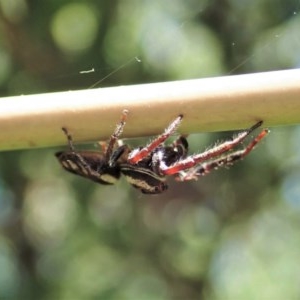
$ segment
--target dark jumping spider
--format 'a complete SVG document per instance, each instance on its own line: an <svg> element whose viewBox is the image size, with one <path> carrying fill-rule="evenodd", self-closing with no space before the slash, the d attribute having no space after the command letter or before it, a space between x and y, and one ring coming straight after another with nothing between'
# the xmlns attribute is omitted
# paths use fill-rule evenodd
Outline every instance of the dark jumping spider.
<svg viewBox="0 0 300 300"><path fill-rule="evenodd" d="M184 181L196 179L209 173L210 171L219 167L231 165L249 154L253 149L268 133L268 129L263 129L246 147L239 150L234 150L235 147L241 144L244 140L252 131L261 126L262 120L248 129L242 131L231 139L221 143L201 153L188 156L188 143L185 136L181 136L168 146L163 144L177 129L183 119L183 115L179 115L174 121L170 123L163 133L150 142L144 147L140 147L132 150L127 144L124 144L118 139L122 132L126 122L128 111L124 110L122 114L121 119L107 143L101 143L103 152L91 151L76 151L73 145L72 137L66 128L62 128L68 140L69 150L65 151L57 152L56 156L63 167L70 172L92 180L101 184L114 184L120 177L122 173L125 176L128 182L143 193L148 194L159 194L166 190L168 186L165 182L167 176L174 176L177 181Z"/></svg>

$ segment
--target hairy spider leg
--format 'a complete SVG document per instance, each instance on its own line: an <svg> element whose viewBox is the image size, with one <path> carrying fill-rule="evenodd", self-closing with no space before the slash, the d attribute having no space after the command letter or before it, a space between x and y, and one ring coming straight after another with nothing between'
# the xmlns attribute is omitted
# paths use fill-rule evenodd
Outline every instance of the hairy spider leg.
<svg viewBox="0 0 300 300"><path fill-rule="evenodd" d="M108 145L107 141L98 141L97 143L101 150L101 153L106 153ZM118 147L122 146L123 145L123 141L118 139L117 142L116 141Z"/></svg>
<svg viewBox="0 0 300 300"><path fill-rule="evenodd" d="M189 169L200 163L205 161L216 157L232 149L243 141L250 133L261 125L262 120L254 125L250 128L239 133L236 137L232 137L232 139L228 141L223 142L220 144L215 146L210 149L198 154L193 155L179 161L169 166L168 166L161 160L160 169L161 173L165 175L173 175L179 172L184 170Z"/></svg>
<svg viewBox="0 0 300 300"><path fill-rule="evenodd" d="M105 155L105 159L108 163L111 166L113 162L111 160L112 154L114 150L115 143L118 141L118 137L122 134L124 126L125 126L127 118L128 112L128 110L124 109L126 110L123 110L119 123L117 124L115 129L108 142L108 144L106 147ZM103 148L103 143L102 146Z"/></svg>
<svg viewBox="0 0 300 300"><path fill-rule="evenodd" d="M269 133L269 129L265 129L249 143L248 146L243 149L233 152L219 158L217 158L206 163L204 163L199 166L194 167L186 172L183 171L179 172L179 177L178 175L175 179L178 181L196 180L198 176L204 176L211 172L211 171L220 167L224 167L229 166L242 159L249 154L262 139Z"/></svg>
<svg viewBox="0 0 300 300"><path fill-rule="evenodd" d="M164 133L158 136L144 147L140 149L136 149L131 152L128 158L128 162L131 164L136 164L143 159L150 153L155 150L158 146L165 142L166 139L176 131L182 121L183 115L179 115L174 121L170 123L168 127L165 129Z"/></svg>
<svg viewBox="0 0 300 300"><path fill-rule="evenodd" d="M98 141L97 143L101 150L101 153L106 153L107 151L107 146L108 146L106 141Z"/></svg>
<svg viewBox="0 0 300 300"><path fill-rule="evenodd" d="M72 136L71 135L68 131L67 128L63 127L62 126L62 131L63 131L67 138L69 148L71 152L76 152L75 149L73 142Z"/></svg>
<svg viewBox="0 0 300 300"><path fill-rule="evenodd" d="M80 154L76 152L73 142L73 140L71 135L68 131L67 128L63 127L62 126L62 130L66 136L68 141L68 145L70 150L79 161L81 163L81 167L82 167L87 170L89 174L93 174L91 173L93 172L90 167Z"/></svg>

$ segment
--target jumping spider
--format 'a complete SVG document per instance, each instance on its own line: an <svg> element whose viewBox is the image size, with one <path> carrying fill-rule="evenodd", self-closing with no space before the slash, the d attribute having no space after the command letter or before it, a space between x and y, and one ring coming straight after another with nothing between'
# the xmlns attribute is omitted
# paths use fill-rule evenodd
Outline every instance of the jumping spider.
<svg viewBox="0 0 300 300"><path fill-rule="evenodd" d="M196 179L200 176L204 176L214 169L219 167L228 166L243 158L250 153L257 144L266 136L269 131L268 129L264 129L245 147L239 150L234 150L235 147L241 144L250 133L262 125L262 121L258 122L248 129L244 130L229 140L221 143L201 153L188 156L188 143L185 136L180 136L171 144L166 146L164 143L178 128L184 116L180 115L172 121L162 134L151 141L144 147L136 148L132 150L127 144L124 144L118 139L122 132L126 122L128 111L124 110L122 113L121 118L109 140L108 143L101 143L102 148L102 152L92 151L76 151L71 136L66 128L62 128L68 140L69 150L65 151L57 152L56 156L63 168L70 172L92 180L101 184L114 184L120 177L122 173L131 185L138 189L143 193L148 194L160 194L168 188L165 182L167 176L174 176L177 181L184 181Z"/></svg>

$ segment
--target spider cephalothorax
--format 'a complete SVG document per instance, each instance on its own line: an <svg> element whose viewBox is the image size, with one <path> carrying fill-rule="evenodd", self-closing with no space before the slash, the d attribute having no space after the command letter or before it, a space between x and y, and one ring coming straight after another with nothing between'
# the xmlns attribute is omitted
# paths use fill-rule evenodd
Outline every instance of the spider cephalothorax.
<svg viewBox="0 0 300 300"><path fill-rule="evenodd" d="M248 129L242 131L231 139L221 143L201 153L188 156L188 143L185 136L179 136L171 145L164 145L165 141L175 132L183 119L183 115L180 115L171 122L164 132L151 141L144 147L132 149L126 144L123 145L119 139L126 122L128 111L124 109L120 121L117 125L107 144L102 143L102 152L90 151L76 151L71 136L66 128L62 128L68 140L69 150L65 151L57 152L56 156L63 167L68 171L102 184L114 184L120 177L122 173L129 183L146 194L157 194L161 193L167 189L166 176L174 176L177 181L184 181L196 179L207 174L212 170L222 166L227 166L232 164L249 154L253 149L268 133L268 129L264 129L245 147L238 150L234 150L236 146L240 145L252 131L261 126L262 120Z"/></svg>

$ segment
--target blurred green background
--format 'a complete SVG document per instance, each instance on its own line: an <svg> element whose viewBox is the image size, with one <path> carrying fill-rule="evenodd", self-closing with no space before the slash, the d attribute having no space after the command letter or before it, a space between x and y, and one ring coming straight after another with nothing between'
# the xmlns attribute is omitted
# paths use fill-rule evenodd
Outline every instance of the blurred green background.
<svg viewBox="0 0 300 300"><path fill-rule="evenodd" d="M300 299L300 155L300 126L272 128L271 133L251 155L231 168L217 171L195 182L177 183L171 180L169 190L160 196L146 196L133 189L123 180L113 187L101 186L64 172L53 155L60 148L2 152L0 158L0 299L244 299ZM16 95L90 88L94 85L102 87L256 72L299 67L300 61L300 0L290 0L187 0L136 0L76 1L0 0L0 92L2 97ZM200 152L216 141L230 137L231 133L193 135L189 137L191 154ZM131 141L133 145L143 144L148 140Z"/></svg>

